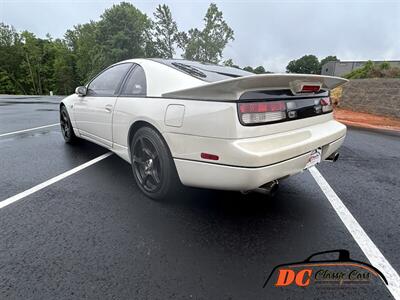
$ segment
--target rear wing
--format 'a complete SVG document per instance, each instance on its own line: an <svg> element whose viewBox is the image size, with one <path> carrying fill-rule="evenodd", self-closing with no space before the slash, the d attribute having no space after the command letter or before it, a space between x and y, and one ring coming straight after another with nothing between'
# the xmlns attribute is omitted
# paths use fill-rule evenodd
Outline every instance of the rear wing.
<svg viewBox="0 0 400 300"><path fill-rule="evenodd" d="M206 84L191 88L179 90L162 94L163 97L189 99L213 100L224 101L233 101L238 100L243 93L248 91L265 90L272 90L291 89L295 95L298 91L296 90L299 86L306 85L317 85L321 88L330 90L347 82L348 80L337 77L316 75L304 74L263 74L261 75L253 75L231 79Z"/></svg>

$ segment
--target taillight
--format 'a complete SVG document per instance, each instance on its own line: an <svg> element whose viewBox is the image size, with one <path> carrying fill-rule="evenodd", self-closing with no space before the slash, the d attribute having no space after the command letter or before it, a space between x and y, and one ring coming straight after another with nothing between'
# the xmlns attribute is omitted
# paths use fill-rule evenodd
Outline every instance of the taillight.
<svg viewBox="0 0 400 300"><path fill-rule="evenodd" d="M286 105L284 101L272 101L268 102L261 102L239 103L238 109L239 111L239 116L243 124L252 124L272 122L282 120L286 118Z"/></svg>
<svg viewBox="0 0 400 300"><path fill-rule="evenodd" d="M333 109L331 101L329 97L325 97L320 99L320 104L322 107L322 111L323 113L327 112L331 112Z"/></svg>

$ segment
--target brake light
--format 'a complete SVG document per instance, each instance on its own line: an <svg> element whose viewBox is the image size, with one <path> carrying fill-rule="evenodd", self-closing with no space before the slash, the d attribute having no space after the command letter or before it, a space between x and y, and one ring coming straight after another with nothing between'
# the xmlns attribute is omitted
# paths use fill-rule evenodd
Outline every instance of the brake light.
<svg viewBox="0 0 400 300"><path fill-rule="evenodd" d="M305 92L309 93L314 92L318 92L320 90L320 86L316 85L303 85L301 92Z"/></svg>
<svg viewBox="0 0 400 300"><path fill-rule="evenodd" d="M295 95L299 93L315 93L321 90L322 84L321 82L304 82L300 80L294 80L289 83L290 88L293 94Z"/></svg>
<svg viewBox="0 0 400 300"><path fill-rule="evenodd" d="M240 119L245 124L251 124L271 122L278 121L286 118L286 106L284 101L272 101L268 102L261 102L239 103L238 107Z"/></svg>

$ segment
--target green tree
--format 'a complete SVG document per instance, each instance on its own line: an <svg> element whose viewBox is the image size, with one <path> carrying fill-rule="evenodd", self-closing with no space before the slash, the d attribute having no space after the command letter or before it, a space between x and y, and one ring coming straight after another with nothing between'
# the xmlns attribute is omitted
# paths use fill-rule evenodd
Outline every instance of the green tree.
<svg viewBox="0 0 400 300"><path fill-rule="evenodd" d="M67 46L66 42L62 40L58 39L52 44L54 55L54 59L52 64L53 74L52 73L53 80L53 84L52 89L55 94L66 95L71 93L75 90L73 89L80 84L76 82L75 65L75 57L73 53Z"/></svg>
<svg viewBox="0 0 400 300"><path fill-rule="evenodd" d="M230 58L222 62L223 65L228 67L232 67L235 68L240 69L240 67L238 65L234 64L233 60Z"/></svg>
<svg viewBox="0 0 400 300"><path fill-rule="evenodd" d="M232 59L230 58L226 60L222 63L224 66L233 67L235 66Z"/></svg>
<svg viewBox="0 0 400 300"><path fill-rule="evenodd" d="M160 57L167 58L173 58L175 51L175 46L178 42L179 36L178 28L176 22L173 20L171 12L168 6L164 4L165 5L160 5L156 8L156 12L154 14L155 21L154 22L154 28L155 46L157 50Z"/></svg>
<svg viewBox="0 0 400 300"><path fill-rule="evenodd" d="M319 74L321 74L322 69L323 65L331 61L341 61L335 56L329 55L331 56L328 56L324 58L320 61L319 68Z"/></svg>
<svg viewBox="0 0 400 300"><path fill-rule="evenodd" d="M262 74L266 73L266 71L264 67L263 66L259 66L254 69L254 73L258 74Z"/></svg>
<svg viewBox="0 0 400 300"><path fill-rule="evenodd" d="M243 70L254 73L254 69L250 66L247 66L243 68Z"/></svg>
<svg viewBox="0 0 400 300"><path fill-rule="evenodd" d="M319 62L317 57L313 55L306 55L298 59L290 61L285 70L289 73L294 73L313 74L319 74L320 72L319 66Z"/></svg>
<svg viewBox="0 0 400 300"><path fill-rule="evenodd" d="M33 33L27 31L23 31L21 35L23 42L23 54L24 56L21 64L29 83L29 87L28 92L31 94L43 94L42 76L43 70L42 62L44 57L43 48L43 41L37 38Z"/></svg>
<svg viewBox="0 0 400 300"><path fill-rule="evenodd" d="M0 94L12 94L17 93L17 89L15 88L14 83L12 79L7 72L2 69L0 69Z"/></svg>
<svg viewBox="0 0 400 300"><path fill-rule="evenodd" d="M103 60L101 64L103 68L113 63L123 60L138 57L146 57L150 52L154 52L153 40L150 39L152 26L150 19L131 4L126 2L121 2L120 4L111 6L112 8L105 10L96 26L96 42L100 47L101 57Z"/></svg>
<svg viewBox="0 0 400 300"><path fill-rule="evenodd" d="M26 94L26 79L23 74L24 72L21 66L21 62L23 58L22 41L20 36L13 27L0 22L0 94L8 94L21 93Z"/></svg>
<svg viewBox="0 0 400 300"><path fill-rule="evenodd" d="M204 18L204 27L201 31L196 28L189 30L187 34L180 34L180 45L184 51L183 58L194 60L205 62L216 63L220 62L224 48L229 42L234 40L234 32L228 25L223 18L223 14L214 3L211 3Z"/></svg>
<svg viewBox="0 0 400 300"><path fill-rule="evenodd" d="M384 62L379 65L379 69L382 70L387 70L391 68L390 64L389 63L385 61L386 62Z"/></svg>
<svg viewBox="0 0 400 300"><path fill-rule="evenodd" d="M73 30L68 30L65 35L66 44L72 52L74 62L75 80L78 84L84 84L97 73L100 72L103 67L104 58L101 49L96 40L96 33L97 23L92 21L92 22L86 24L74 26Z"/></svg>

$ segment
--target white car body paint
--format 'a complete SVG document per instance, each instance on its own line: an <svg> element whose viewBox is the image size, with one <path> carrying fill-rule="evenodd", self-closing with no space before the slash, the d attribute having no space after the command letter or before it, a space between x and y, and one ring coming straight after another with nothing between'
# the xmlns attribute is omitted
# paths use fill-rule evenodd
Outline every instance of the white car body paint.
<svg viewBox="0 0 400 300"><path fill-rule="evenodd" d="M130 163L129 142L129 129L137 122L145 122L156 128L166 141L175 163L180 180L184 185L227 190L250 190L270 181L301 172L305 168L310 152L315 149L322 148L322 159L326 158L340 147L346 134L346 127L333 119L332 112L312 117L271 124L254 126L243 126L239 121L236 100L245 92L263 89L275 89L290 88L289 83L301 80L317 82L325 89L331 89L347 81L336 77L295 74L274 74L254 75L210 83L196 78L156 61L144 59L133 59L125 61L141 65L146 75L147 97L83 97L73 94L62 101L67 108L76 135L110 149L125 160ZM218 162L203 159L199 156L203 152L219 155ZM91 111L87 111L87 107L92 107Z"/></svg>

